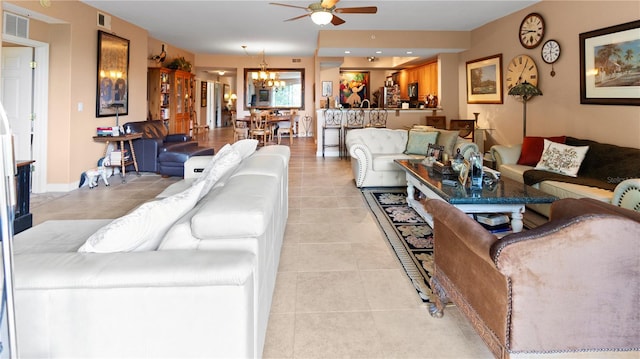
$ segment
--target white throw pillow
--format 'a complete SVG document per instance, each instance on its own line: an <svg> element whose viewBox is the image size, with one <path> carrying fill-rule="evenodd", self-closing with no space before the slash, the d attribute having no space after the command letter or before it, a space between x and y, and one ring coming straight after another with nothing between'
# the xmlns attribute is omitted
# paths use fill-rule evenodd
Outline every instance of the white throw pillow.
<svg viewBox="0 0 640 359"><path fill-rule="evenodd" d="M163 199L144 203L130 213L113 221L100 229L87 239L85 243L79 248L77 252L94 253L102 253L123 252L156 250L168 229L182 216L194 207L205 183L202 182L180 193Z"/></svg>
<svg viewBox="0 0 640 359"><path fill-rule="evenodd" d="M242 159L246 158L255 152L259 141L255 139L242 139L232 144L233 149L234 149L240 154Z"/></svg>
<svg viewBox="0 0 640 359"><path fill-rule="evenodd" d="M544 139L544 150L540 160L536 165L535 169L543 170L557 173L569 176L576 177L582 163L589 148L589 146L571 146L550 141L551 140Z"/></svg>
<svg viewBox="0 0 640 359"><path fill-rule="evenodd" d="M219 151L210 164L211 166L207 165L201 177L199 177L197 183L204 182L204 186L198 199L199 200L207 194L213 187L217 181L229 171L238 166L242 159L240 153L227 144Z"/></svg>

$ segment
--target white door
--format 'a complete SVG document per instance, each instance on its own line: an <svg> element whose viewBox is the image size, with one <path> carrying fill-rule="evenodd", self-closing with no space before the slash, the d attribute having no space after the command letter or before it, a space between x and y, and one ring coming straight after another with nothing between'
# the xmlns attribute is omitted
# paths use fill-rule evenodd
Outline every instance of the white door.
<svg viewBox="0 0 640 359"><path fill-rule="evenodd" d="M33 71L30 64L33 60L33 49L30 47L3 47L2 50L1 93L1 100L6 110L7 114L14 137L15 156L16 160L30 160L33 158L32 153L32 121L31 115L32 111L33 87Z"/></svg>

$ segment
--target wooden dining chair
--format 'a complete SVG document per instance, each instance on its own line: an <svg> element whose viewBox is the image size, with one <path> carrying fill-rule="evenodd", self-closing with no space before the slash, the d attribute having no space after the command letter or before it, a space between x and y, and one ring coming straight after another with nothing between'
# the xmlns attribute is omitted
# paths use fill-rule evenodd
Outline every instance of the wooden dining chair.
<svg viewBox="0 0 640 359"><path fill-rule="evenodd" d="M231 122L233 127L233 142L235 142L241 139L245 139L249 138L249 127L248 127L246 122L242 121L238 121L236 115L232 114Z"/></svg>
<svg viewBox="0 0 640 359"><path fill-rule="evenodd" d="M261 112L259 113L251 113L251 127L249 132L251 138L258 139L259 142L262 137L262 144L266 145L269 132L267 124L267 119L268 113Z"/></svg>

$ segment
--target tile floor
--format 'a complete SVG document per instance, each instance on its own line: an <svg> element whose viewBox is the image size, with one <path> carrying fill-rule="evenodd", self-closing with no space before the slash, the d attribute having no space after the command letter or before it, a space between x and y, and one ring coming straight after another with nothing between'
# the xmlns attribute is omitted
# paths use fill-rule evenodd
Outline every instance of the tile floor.
<svg viewBox="0 0 640 359"><path fill-rule="evenodd" d="M492 358L491 354L471 327L454 307L448 308L441 319L432 318L405 275L393 252L381 233L353 181L349 160L315 157L315 145L312 138L294 138L289 175L290 211L263 356L267 358ZM101 182L99 187L91 190L86 187L63 194L55 193L33 195L32 209L35 224L51 219L115 218L124 214L179 179L166 178L146 173L139 177L129 174L124 185L117 176L110 178L111 186L105 187ZM199 140L217 148L232 140L231 128L218 128L199 136Z"/></svg>

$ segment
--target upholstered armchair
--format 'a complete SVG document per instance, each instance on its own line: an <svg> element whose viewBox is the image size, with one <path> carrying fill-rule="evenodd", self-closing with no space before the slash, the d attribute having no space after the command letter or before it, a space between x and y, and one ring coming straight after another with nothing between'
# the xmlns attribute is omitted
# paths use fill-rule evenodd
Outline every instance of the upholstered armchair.
<svg viewBox="0 0 640 359"><path fill-rule="evenodd" d="M534 229L507 235L500 239L487 231L466 214L442 200L428 200L424 205L428 212L434 214L434 270L431 282L436 298L430 309L433 316L442 317L446 302L453 302L470 322L497 358L509 358L511 354L536 353L574 356L584 352L624 352L640 350L640 248L640 213L595 200L583 198L559 200L552 204L550 221Z"/></svg>

